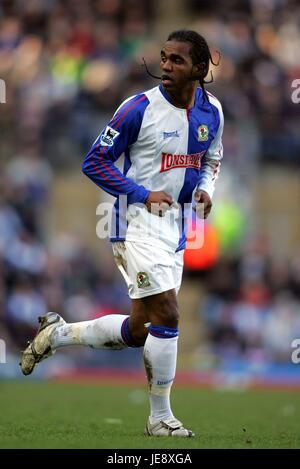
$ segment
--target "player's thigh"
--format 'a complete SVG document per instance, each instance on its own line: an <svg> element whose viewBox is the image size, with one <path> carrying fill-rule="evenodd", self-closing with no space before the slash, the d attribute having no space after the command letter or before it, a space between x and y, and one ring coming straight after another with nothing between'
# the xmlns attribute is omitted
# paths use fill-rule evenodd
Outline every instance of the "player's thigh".
<svg viewBox="0 0 300 469"><path fill-rule="evenodd" d="M146 337L148 333L148 326L150 321L146 306L141 299L132 299L132 306L130 315L129 320L129 325L131 333L133 336L140 338Z"/></svg>
<svg viewBox="0 0 300 469"><path fill-rule="evenodd" d="M176 293L178 295L181 286L182 280L184 261L184 251L182 250L175 253L175 261L173 271L174 280Z"/></svg>

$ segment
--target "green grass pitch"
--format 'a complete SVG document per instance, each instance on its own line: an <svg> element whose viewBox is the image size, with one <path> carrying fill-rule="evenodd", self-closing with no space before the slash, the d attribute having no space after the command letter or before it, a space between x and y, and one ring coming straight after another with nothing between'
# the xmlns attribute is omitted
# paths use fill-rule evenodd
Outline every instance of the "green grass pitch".
<svg viewBox="0 0 300 469"><path fill-rule="evenodd" d="M196 432L196 438L190 439L147 437L143 435L143 430L148 414L149 407L146 386L100 384L49 382L0 382L0 448L105 448L109 449L142 448L162 449L175 448L181 449L200 448L300 448L300 395L296 392L266 391L223 391L173 386L172 405L176 416Z"/></svg>

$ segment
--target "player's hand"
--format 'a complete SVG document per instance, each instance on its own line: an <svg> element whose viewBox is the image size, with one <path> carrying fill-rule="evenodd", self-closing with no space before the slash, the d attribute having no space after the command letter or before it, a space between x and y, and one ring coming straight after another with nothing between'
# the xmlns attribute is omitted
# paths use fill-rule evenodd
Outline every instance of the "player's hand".
<svg viewBox="0 0 300 469"><path fill-rule="evenodd" d="M195 193L194 198L196 202L196 204L194 208L193 208L199 218L204 218L205 220L208 216L211 210L212 206L212 202L210 197L206 191L198 189Z"/></svg>
<svg viewBox="0 0 300 469"><path fill-rule="evenodd" d="M153 214L160 216L160 217L164 216L165 212L169 209L173 202L172 196L163 191L152 191L154 192L150 192L148 197L145 203L146 206L148 211Z"/></svg>

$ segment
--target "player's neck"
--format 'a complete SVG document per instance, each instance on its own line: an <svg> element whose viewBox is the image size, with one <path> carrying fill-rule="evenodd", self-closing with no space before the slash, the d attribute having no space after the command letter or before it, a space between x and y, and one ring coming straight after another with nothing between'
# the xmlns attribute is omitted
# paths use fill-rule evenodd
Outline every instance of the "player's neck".
<svg viewBox="0 0 300 469"><path fill-rule="evenodd" d="M173 106L184 109L190 109L194 107L197 84L191 83L185 88L183 88L178 91L165 90L168 95Z"/></svg>

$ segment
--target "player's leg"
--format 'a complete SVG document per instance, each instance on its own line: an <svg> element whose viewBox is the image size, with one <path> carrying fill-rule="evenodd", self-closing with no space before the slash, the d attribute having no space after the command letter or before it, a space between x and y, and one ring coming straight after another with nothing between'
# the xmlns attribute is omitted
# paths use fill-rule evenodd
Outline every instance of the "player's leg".
<svg viewBox="0 0 300 469"><path fill-rule="evenodd" d="M130 316L117 314L112 314L91 320L72 323L67 323L55 329L49 338L50 344L52 349L55 350L61 347L72 345L83 345L101 349L121 349L127 347L127 345L122 336L122 327L124 322Z"/></svg>
<svg viewBox="0 0 300 469"><path fill-rule="evenodd" d="M131 315L112 314L89 321L85 321L73 323L66 323L60 315L52 312L40 318L41 325L34 339L22 354L21 365L22 371L26 376L33 371L35 364L52 355L58 348L73 345L83 345L101 349L121 349L130 346L134 347L143 345L145 341L148 331L144 325L147 321L144 305L139 299L132 302L132 311Z"/></svg>
<svg viewBox="0 0 300 469"><path fill-rule="evenodd" d="M144 346L148 334L149 318L146 311L145 305L141 299L132 299L132 306L130 315L128 319L128 331L130 339L130 345L136 347Z"/></svg>
<svg viewBox="0 0 300 469"><path fill-rule="evenodd" d="M137 299L132 301L132 310L130 315L112 314L108 315L92 320L73 323L65 323L55 328L49 339L52 350L69 345L84 345L99 349L122 349L130 346L135 347L144 345L148 330L144 325L148 320L145 311L145 306L141 300Z"/></svg>
<svg viewBox="0 0 300 469"><path fill-rule="evenodd" d="M174 289L153 296L142 298L151 322L148 335L144 347L144 360L149 386L149 393L151 413L146 428L146 433L150 435L163 436L174 435L185 437L189 437L193 436L193 432L184 428L181 422L176 419L172 412L170 404L170 393L176 371L178 332L179 309L177 299L176 290Z"/></svg>
<svg viewBox="0 0 300 469"><path fill-rule="evenodd" d="M153 247L142 244L126 242L122 249L123 266L126 266L126 274L128 278L129 294L131 298L139 297L144 307L150 325L144 347L144 360L149 386L149 393L151 413L147 426L147 434L161 436L174 435L186 437L193 436L192 432L184 428L181 423L174 417L170 405L170 393L176 369L178 333L179 307L178 309L177 294L181 281L183 262L181 253L173 254L155 247L155 257Z"/></svg>
<svg viewBox="0 0 300 469"><path fill-rule="evenodd" d="M144 361L149 387L150 408L151 410L150 418L158 421L174 417L170 405L170 393L176 370L178 333L178 321L179 315L176 295L174 290L170 290L153 296L142 298L150 318L151 324L149 328L149 334L146 340L144 348Z"/></svg>
<svg viewBox="0 0 300 469"><path fill-rule="evenodd" d="M22 354L20 363L23 374L28 375L33 371L35 364L52 355L60 347L71 345L86 345L94 348L107 349L121 349L129 346L134 347L143 345L148 332L144 325L147 320L143 304L138 298L132 301L132 311L129 319L129 315L109 315L89 321L85 321L74 323L66 323L60 315L56 313L49 313L40 318L41 325L35 337L32 342L28 342L28 346ZM127 283L130 282L124 269L122 264L127 261L119 255L123 252L123 243L117 243L115 249L113 249L116 262L121 271L124 276Z"/></svg>

